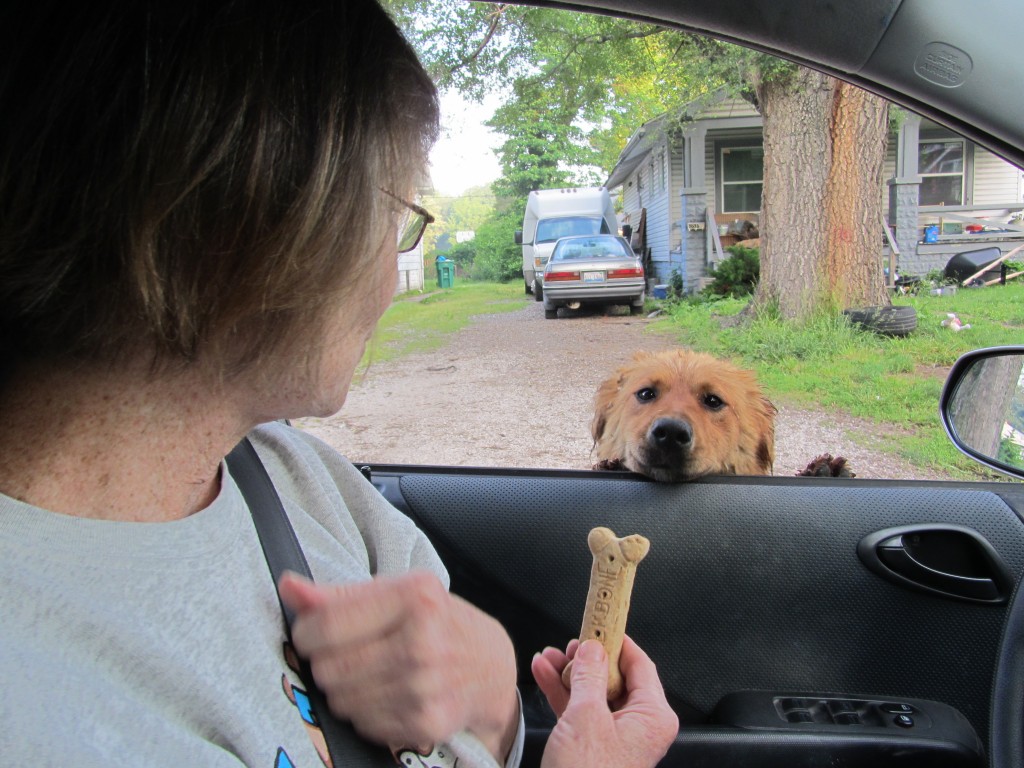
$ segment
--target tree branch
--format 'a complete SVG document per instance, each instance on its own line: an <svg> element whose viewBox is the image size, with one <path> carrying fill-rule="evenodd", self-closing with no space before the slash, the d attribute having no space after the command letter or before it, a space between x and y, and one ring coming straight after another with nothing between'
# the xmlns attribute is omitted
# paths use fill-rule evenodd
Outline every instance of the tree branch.
<svg viewBox="0 0 1024 768"><path fill-rule="evenodd" d="M550 79L557 75L564 67L581 46L593 44L602 44L616 41L646 38L667 31L664 27L650 26L644 29L617 35L601 34L586 35L575 39L566 53L556 65L544 73L543 77Z"/></svg>
<svg viewBox="0 0 1024 768"><path fill-rule="evenodd" d="M495 10L490 16L490 22L486 33L483 39L479 44L474 52L452 67L449 71L449 75L470 64L476 61L477 59L492 39L498 28L501 16L509 6L504 4L497 6Z"/></svg>

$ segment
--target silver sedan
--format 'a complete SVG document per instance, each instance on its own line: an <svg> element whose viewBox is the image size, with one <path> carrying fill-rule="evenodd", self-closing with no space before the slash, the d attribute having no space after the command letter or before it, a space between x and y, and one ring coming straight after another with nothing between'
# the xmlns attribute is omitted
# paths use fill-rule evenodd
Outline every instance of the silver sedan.
<svg viewBox="0 0 1024 768"><path fill-rule="evenodd" d="M544 271L543 280L543 300L546 319L554 319L560 306L576 309L585 304L628 305L632 314L642 313L645 297L645 276L641 262L625 239L614 235L568 236L558 240Z"/></svg>

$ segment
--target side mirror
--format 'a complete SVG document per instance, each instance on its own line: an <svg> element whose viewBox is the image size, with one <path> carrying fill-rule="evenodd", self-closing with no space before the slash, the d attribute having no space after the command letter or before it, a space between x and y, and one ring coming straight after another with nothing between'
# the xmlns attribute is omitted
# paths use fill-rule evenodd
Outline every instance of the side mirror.
<svg viewBox="0 0 1024 768"><path fill-rule="evenodd" d="M516 229L514 235L514 243L518 245L522 245L523 239L523 231L520 229Z"/></svg>
<svg viewBox="0 0 1024 768"><path fill-rule="evenodd" d="M975 350L964 355L954 364L947 379L940 400L941 419L948 436L960 451L983 465L1016 478L1024 478L1024 346L1008 346Z"/></svg>

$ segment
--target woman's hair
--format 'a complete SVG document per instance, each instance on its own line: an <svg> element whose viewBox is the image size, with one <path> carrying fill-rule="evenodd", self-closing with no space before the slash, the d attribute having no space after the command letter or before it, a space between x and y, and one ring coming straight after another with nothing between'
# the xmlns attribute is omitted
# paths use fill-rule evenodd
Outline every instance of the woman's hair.
<svg viewBox="0 0 1024 768"><path fill-rule="evenodd" d="M7 3L0 14L0 354L17 362L42 358L117 361L121 354L145 351L161 363L218 355L226 371L239 371L315 324L326 308L360 291L394 219L394 203L380 188L407 195L422 177L439 122L436 90L404 38L375 0L301 2L244 0L126 0L98 4L29 0Z"/></svg>

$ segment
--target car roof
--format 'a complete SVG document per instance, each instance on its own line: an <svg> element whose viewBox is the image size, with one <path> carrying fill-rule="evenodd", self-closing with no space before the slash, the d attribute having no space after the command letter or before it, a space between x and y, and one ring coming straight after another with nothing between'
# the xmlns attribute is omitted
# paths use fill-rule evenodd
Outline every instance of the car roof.
<svg viewBox="0 0 1024 768"><path fill-rule="evenodd" d="M667 25L753 47L826 72L875 92L961 134L1019 166L1024 165L1024 108L1022 70L1019 57L1022 15L1019 0L917 0L599 0L549 2L530 0L529 4L599 12Z"/></svg>

